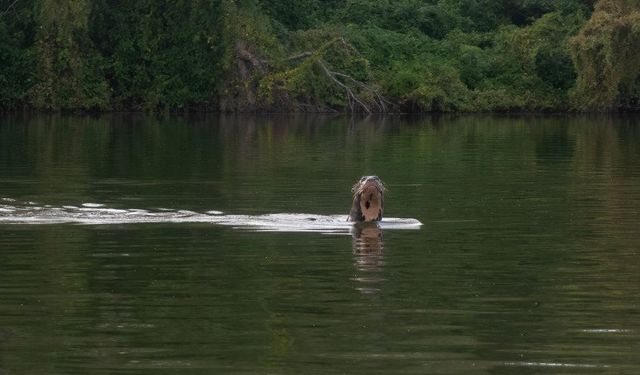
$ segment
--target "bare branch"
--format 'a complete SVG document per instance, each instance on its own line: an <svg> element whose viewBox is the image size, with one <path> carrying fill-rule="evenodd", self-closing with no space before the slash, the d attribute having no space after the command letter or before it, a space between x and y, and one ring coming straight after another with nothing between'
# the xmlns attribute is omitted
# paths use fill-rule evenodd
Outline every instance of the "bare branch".
<svg viewBox="0 0 640 375"><path fill-rule="evenodd" d="M336 76L339 76L349 80L354 83L354 84L363 88L369 92L376 96L377 100L375 103L382 113L386 111L385 102L390 104L379 92L379 91L369 86L362 82L357 80L350 76L346 74L338 72L330 72Z"/></svg>
<svg viewBox="0 0 640 375"><path fill-rule="evenodd" d="M2 14L2 16L3 16L11 10L18 1L19 0L14 0L6 9Z"/></svg>
<svg viewBox="0 0 640 375"><path fill-rule="evenodd" d="M284 60L289 61L294 60L302 58L311 56L313 53L309 51L305 51L305 52L298 53L287 58Z"/></svg>
<svg viewBox="0 0 640 375"><path fill-rule="evenodd" d="M371 113L371 111L367 105L353 93L353 90L336 78L334 72L330 71L322 61L322 60L318 59L317 62L325 72L330 79L343 88L344 88L347 93L348 98L352 101L358 103L367 113ZM355 110L354 106L351 102L351 108L352 112Z"/></svg>
<svg viewBox="0 0 640 375"><path fill-rule="evenodd" d="M325 57L336 53L341 57L351 58L361 54L343 37L336 37L327 42L314 51L305 51L296 53L283 60L285 62L294 61L294 65L300 63L296 60L303 60L302 63L290 71L297 71L300 69L307 69L312 66L320 67L321 72L315 73L326 76L335 86L344 91L346 102L350 112L355 112L359 110L367 113L378 112L387 112L386 103L390 103L381 94L376 86L371 86L363 82L356 79L350 75L337 71L332 70L331 64L325 61ZM304 108L308 105L298 102L294 104L299 110ZM329 105L324 108L334 111Z"/></svg>

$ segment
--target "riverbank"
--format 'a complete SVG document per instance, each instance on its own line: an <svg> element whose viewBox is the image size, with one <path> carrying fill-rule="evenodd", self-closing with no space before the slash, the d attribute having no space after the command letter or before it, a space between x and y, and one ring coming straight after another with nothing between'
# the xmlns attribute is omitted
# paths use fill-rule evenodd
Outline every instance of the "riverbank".
<svg viewBox="0 0 640 375"><path fill-rule="evenodd" d="M65 8L50 0L15 1L0 16L0 107L58 111L231 112L307 112L417 113L448 112L608 112L640 110L640 51L627 47L640 44L640 3L620 0L576 1L557 2L531 1L506 4L476 0L450 0L429 4L413 0L391 1L356 0L304 1L267 0L245 1L207 0L186 5L163 2L120 4L110 1L80 0Z"/></svg>

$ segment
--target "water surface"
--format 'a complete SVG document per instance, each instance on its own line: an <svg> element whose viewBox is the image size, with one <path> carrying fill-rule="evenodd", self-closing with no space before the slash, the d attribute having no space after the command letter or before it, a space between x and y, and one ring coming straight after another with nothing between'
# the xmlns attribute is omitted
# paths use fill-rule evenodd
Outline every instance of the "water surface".
<svg viewBox="0 0 640 375"><path fill-rule="evenodd" d="M385 374L479 374L572 373L636 374L640 372L640 236L640 117L552 117L472 116L467 117L356 119L337 117L191 117L159 118L131 115L96 117L52 116L5 116L0 119L0 374L166 373ZM351 203L349 188L360 175L379 174L387 184L386 225L353 228L343 220Z"/></svg>

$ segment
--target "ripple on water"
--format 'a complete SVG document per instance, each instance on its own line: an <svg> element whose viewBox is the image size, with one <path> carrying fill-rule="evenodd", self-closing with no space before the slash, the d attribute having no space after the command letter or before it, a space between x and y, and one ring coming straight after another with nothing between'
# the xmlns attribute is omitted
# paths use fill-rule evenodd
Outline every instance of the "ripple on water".
<svg viewBox="0 0 640 375"><path fill-rule="evenodd" d="M551 368L571 368L594 369L601 369L608 368L611 366L604 364L589 364L575 363L553 362L506 362L505 365L512 367L528 367Z"/></svg>
<svg viewBox="0 0 640 375"><path fill-rule="evenodd" d="M316 232L328 234L349 234L354 223L346 221L345 215L324 215L283 213L259 215L225 215L220 211L210 210L203 213L187 210L162 208L153 210L136 208L127 209L111 208L99 203L83 203L80 207L73 205L64 205L60 207L31 205L25 204L2 205L0 209L0 222L12 224L47 224L68 223L90 225L151 223L206 223L231 226L239 229L255 231L306 232ZM387 218L377 224L383 229L419 229L422 224L418 220L401 218Z"/></svg>

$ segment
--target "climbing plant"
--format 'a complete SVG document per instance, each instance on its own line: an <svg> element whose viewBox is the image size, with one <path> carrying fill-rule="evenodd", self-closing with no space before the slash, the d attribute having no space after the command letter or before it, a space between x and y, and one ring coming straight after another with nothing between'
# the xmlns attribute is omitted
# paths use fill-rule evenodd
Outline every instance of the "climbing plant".
<svg viewBox="0 0 640 375"><path fill-rule="evenodd" d="M637 81L640 74L640 0L600 0L596 5L593 15L580 32L572 41L571 46L572 55L578 74L575 88L572 94L574 105L580 109L588 109L607 110L616 108L630 98L624 96L637 95Z"/></svg>

